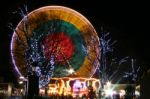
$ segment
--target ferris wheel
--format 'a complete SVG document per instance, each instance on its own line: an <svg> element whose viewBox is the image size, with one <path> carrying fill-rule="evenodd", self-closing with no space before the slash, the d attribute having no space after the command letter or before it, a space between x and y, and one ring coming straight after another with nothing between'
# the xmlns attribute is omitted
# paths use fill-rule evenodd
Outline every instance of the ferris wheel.
<svg viewBox="0 0 150 99"><path fill-rule="evenodd" d="M46 6L35 10L27 14L19 23L15 29L15 30L12 37L11 44L11 53L12 59L14 66L15 72L16 70L17 75L22 76L26 75L28 73L26 72L30 70L31 65L35 63L38 67L36 72L40 74L38 75L44 75L45 72L51 74L52 77L64 77L68 76L87 77L92 77L96 70L96 69L99 65L100 50L99 45L99 39L97 34L94 28L90 22L82 15L78 12L72 9L66 7L60 6ZM52 70L53 72L50 71Z"/></svg>

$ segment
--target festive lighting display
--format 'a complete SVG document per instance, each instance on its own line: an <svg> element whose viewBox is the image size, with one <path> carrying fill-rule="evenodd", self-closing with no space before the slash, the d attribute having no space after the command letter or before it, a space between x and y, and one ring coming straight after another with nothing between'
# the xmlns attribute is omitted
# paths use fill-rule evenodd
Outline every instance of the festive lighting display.
<svg viewBox="0 0 150 99"><path fill-rule="evenodd" d="M57 94L62 95L60 94L68 95L72 95L74 98L76 95L83 96L84 94L87 95L91 87L92 88L93 88L94 91L98 91L101 86L100 83L99 79L91 78L73 77L75 78L69 77L64 77L60 78L51 78L52 83L51 81L48 85L48 91L47 91L49 96L54 95L52 94ZM41 93L42 95L43 91L41 88ZM88 84L89 83L91 84Z"/></svg>
<svg viewBox="0 0 150 99"><path fill-rule="evenodd" d="M95 72L97 67L99 66L98 57L100 58L99 39L95 30L89 21L83 16L79 13L71 9L65 7L59 6L47 6L35 10L30 13L27 12L27 7L25 7L25 11L21 9L20 13L23 18L14 30L11 43L11 54L15 69L18 75L21 76L32 75L35 71L35 73L39 78L40 89L41 88L47 85L52 77L60 77L69 76L73 74L76 76L85 77L92 77Z"/></svg>

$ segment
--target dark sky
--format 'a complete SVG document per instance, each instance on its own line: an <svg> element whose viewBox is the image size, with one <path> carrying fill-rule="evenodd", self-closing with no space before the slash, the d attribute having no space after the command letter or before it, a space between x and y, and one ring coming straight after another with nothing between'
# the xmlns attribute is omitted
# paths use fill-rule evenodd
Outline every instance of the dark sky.
<svg viewBox="0 0 150 99"><path fill-rule="evenodd" d="M150 53L150 46L149 42L150 42L148 22L148 7L147 5L140 2L132 2L134 3L128 2L97 2L100 0L95 0L95 3L93 0L89 0L89 2L86 0L5 0L6 4L1 2L0 7L1 14L0 17L0 71L0 76L4 77L4 80L8 82L13 81L15 76L12 69L12 64L10 54L10 42L12 34L12 29L11 31L8 27L8 23L12 23L15 27L21 19L19 15L11 13L17 11L20 7L23 8L23 5L27 4L29 12L33 10L43 6L54 5L60 5L69 7L75 10L76 10L82 14L92 23L96 30L99 36L100 34L100 27L103 26L106 31L110 32L110 33L112 40L117 40L117 44L115 46L116 52L115 52L118 57L121 57L128 56L136 58L139 65L144 69L150 68L149 67Z"/></svg>

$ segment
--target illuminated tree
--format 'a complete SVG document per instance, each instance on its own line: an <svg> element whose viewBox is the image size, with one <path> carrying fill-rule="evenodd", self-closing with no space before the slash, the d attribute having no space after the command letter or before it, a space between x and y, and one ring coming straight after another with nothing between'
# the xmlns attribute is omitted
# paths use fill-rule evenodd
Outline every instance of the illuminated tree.
<svg viewBox="0 0 150 99"><path fill-rule="evenodd" d="M99 71L99 75L101 84L101 88L100 91L103 91L104 89L104 85L108 84L107 83L107 82L111 82L111 81L116 74L117 76L117 74L119 71L121 67L124 62L128 62L127 61L129 57L127 56L120 59L115 57L113 54L114 52L114 44L118 41L111 41L110 35L109 35L110 33L108 32L104 32L102 27L101 31L100 44L100 49L101 49L100 51L101 55L99 59L99 61L100 65L98 69ZM115 68L113 67L114 65L115 67Z"/></svg>
<svg viewBox="0 0 150 99"><path fill-rule="evenodd" d="M129 85L130 84L134 84L134 86L130 85L127 86L125 90L126 90L126 92L125 99L133 98L135 94L135 87L137 84L141 76L140 73L140 66L137 66L136 61L136 59L131 58L130 61L131 62L130 67L127 72L124 72L124 76L123 77L127 79Z"/></svg>
<svg viewBox="0 0 150 99"><path fill-rule="evenodd" d="M109 32L105 32L104 33L103 28L101 28L101 32L100 43L101 54L100 61L99 74L100 72L100 79L102 88L104 88L104 84L105 85L108 80L109 82L109 76L107 71L108 69L108 62L107 64L108 61L107 60L108 54L113 52L113 46L116 42L117 41L111 42L111 39L108 37L110 33Z"/></svg>
<svg viewBox="0 0 150 99"><path fill-rule="evenodd" d="M23 20L22 20L24 28L19 28L17 32L11 23L10 25L9 23L10 30L11 29L16 33L17 37L16 39L17 41L16 43L21 46L22 49L26 49L25 50L24 54L21 54L20 50L18 50L14 53L18 55L16 56L23 55L24 58L25 56L26 68L26 76L31 75L35 72L36 74L39 78L40 79L39 82L40 87L42 87L46 86L49 82L50 78L54 75L53 73L55 65L55 60L56 56L54 54L52 50L52 53L49 53L49 59L46 59L45 55L44 57L44 52L43 50L44 46L39 46L41 45L40 42L41 38L45 37L44 36L43 34L39 35L35 32L32 33L31 37L29 37L29 32L28 32L30 27L28 17L28 13L27 6L24 6L24 9L21 9L20 7L19 11L14 12L17 13L18 13L22 16ZM22 31L20 32L25 33L21 35L24 35L24 40L21 36L18 31ZM41 31L44 33L47 31ZM52 28L49 30L53 31ZM57 45L56 46L57 48ZM46 50L46 47L45 48ZM16 53L17 52L19 53Z"/></svg>
<svg viewBox="0 0 150 99"><path fill-rule="evenodd" d="M136 66L136 59L132 59L134 58L130 59L131 63L130 67L127 72L124 72L124 76L123 77L127 79L129 83L131 83L136 84L140 77L140 66Z"/></svg>

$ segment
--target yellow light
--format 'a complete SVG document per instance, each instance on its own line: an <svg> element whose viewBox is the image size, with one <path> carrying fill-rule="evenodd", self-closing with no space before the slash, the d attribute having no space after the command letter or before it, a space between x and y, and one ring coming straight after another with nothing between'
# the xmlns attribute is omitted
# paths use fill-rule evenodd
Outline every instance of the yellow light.
<svg viewBox="0 0 150 99"><path fill-rule="evenodd" d="M71 74L75 72L74 69L71 68L67 71Z"/></svg>
<svg viewBox="0 0 150 99"><path fill-rule="evenodd" d="M23 84L23 81L19 81L19 84Z"/></svg>
<svg viewBox="0 0 150 99"><path fill-rule="evenodd" d="M106 91L105 89L105 94L108 96L113 94L113 90L111 89L107 89Z"/></svg>
<svg viewBox="0 0 150 99"><path fill-rule="evenodd" d="M22 76L20 76L19 79L24 79L24 77Z"/></svg>
<svg viewBox="0 0 150 99"><path fill-rule="evenodd" d="M111 82L109 81L106 83L107 87L110 87L111 86Z"/></svg>
<svg viewBox="0 0 150 99"><path fill-rule="evenodd" d="M125 90L120 90L120 94L119 92L120 96L124 96L125 94Z"/></svg>

